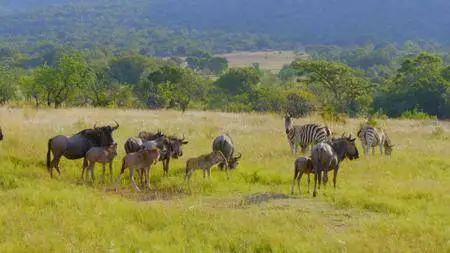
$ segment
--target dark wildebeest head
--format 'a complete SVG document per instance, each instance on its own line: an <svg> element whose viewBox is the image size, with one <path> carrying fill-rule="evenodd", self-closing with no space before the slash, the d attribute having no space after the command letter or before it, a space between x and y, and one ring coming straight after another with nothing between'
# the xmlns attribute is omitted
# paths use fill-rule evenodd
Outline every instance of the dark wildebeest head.
<svg viewBox="0 0 450 253"><path fill-rule="evenodd" d="M351 159L349 160L358 159L359 157L359 153L357 148L355 142L356 139L351 137L351 134L348 138L344 136L336 139L334 137L331 144L338 157L339 160L341 161L346 158Z"/></svg>
<svg viewBox="0 0 450 253"><path fill-rule="evenodd" d="M115 131L119 126L119 125L115 120L116 126L107 126L97 127L96 124L95 124L93 129L87 129L82 131L83 135L90 140L93 145L93 146L97 146L104 147L112 145L115 143L112 136L113 131Z"/></svg>
<svg viewBox="0 0 450 253"><path fill-rule="evenodd" d="M162 137L165 137L165 135L159 130L155 133L144 131L139 132L138 137L138 138L142 139L143 142L153 140L155 140Z"/></svg>
<svg viewBox="0 0 450 253"><path fill-rule="evenodd" d="M0 141L3 140L4 137L1 126L0 128Z"/></svg>
<svg viewBox="0 0 450 253"><path fill-rule="evenodd" d="M189 142L185 140L184 135L181 139L174 136L170 136L168 139L169 143L168 144L168 150L172 158L177 159L183 155L182 149L182 145L185 145L189 143Z"/></svg>

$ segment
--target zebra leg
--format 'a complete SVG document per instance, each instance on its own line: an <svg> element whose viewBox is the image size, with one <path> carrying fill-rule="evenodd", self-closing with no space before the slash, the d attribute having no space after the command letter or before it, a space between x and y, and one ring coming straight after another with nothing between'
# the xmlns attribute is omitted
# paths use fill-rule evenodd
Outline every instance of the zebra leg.
<svg viewBox="0 0 450 253"><path fill-rule="evenodd" d="M383 150L383 146L381 143L379 146L380 150L380 154L383 155L384 154Z"/></svg>

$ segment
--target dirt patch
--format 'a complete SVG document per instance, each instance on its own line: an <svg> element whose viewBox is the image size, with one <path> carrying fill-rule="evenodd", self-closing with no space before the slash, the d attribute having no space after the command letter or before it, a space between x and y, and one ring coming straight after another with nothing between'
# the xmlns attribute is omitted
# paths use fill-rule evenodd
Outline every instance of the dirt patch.
<svg viewBox="0 0 450 253"><path fill-rule="evenodd" d="M154 189L138 192L133 191L135 190L129 189L118 189L118 191L114 191L116 189L108 188L104 190L109 194L123 197L131 200L138 201L157 201L164 200L162 201L175 200L180 199L185 197L189 194L182 189L178 190L164 190Z"/></svg>

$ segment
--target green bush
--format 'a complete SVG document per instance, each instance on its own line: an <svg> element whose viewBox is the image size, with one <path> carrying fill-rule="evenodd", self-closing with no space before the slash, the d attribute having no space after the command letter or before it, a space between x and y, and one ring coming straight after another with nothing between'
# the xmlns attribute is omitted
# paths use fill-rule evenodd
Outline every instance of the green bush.
<svg viewBox="0 0 450 253"><path fill-rule="evenodd" d="M414 110L409 110L402 113L401 116L402 119L406 119L421 120L436 119L437 117L418 110L417 108L412 109Z"/></svg>

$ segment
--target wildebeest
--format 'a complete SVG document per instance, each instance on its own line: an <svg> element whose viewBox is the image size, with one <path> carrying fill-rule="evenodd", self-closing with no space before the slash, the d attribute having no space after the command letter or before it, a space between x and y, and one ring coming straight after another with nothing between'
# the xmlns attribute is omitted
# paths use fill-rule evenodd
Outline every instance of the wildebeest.
<svg viewBox="0 0 450 253"><path fill-rule="evenodd" d="M389 137L384 131L383 129L374 127L366 124L362 126L359 130L357 134L361 141L362 147L363 145L365 155L369 155L368 154L371 147L374 155L375 151L375 147L379 145L380 153L383 154L383 150L385 155L391 155L393 150L394 144L393 146L391 140Z"/></svg>
<svg viewBox="0 0 450 253"><path fill-rule="evenodd" d="M55 168L59 174L61 174L59 164L61 157L63 156L70 160L74 160L84 158L87 152L93 147L105 147L114 144L112 134L120 125L116 122L116 126L107 126L97 127L96 125L91 129L85 129L70 137L62 135L56 136L48 140L47 163L47 168L49 171L52 178L53 176L53 168ZM51 152L53 154L53 158L51 161ZM84 160L83 165L87 162Z"/></svg>
<svg viewBox="0 0 450 253"><path fill-rule="evenodd" d="M221 151L214 151L210 153L202 155L198 157L188 159L186 163L186 179L188 183L195 169L203 169L203 173L204 179L206 176L206 172L210 178L211 174L211 167L216 164L220 162L225 163L225 169L227 173L227 177L228 177L228 173L227 166L228 168L227 160Z"/></svg>
<svg viewBox="0 0 450 253"><path fill-rule="evenodd" d="M291 194L294 194L294 189L296 181L298 185L298 190L300 194L300 182L303 174L306 173L308 176L308 192L309 194L310 184L310 176L313 172L313 166L312 161L310 157L300 157L295 160L294 165L294 176L293 181L291 187Z"/></svg>
<svg viewBox="0 0 450 253"><path fill-rule="evenodd" d="M182 149L182 145L188 144L184 137L181 139L175 136L168 136L168 137L161 133L153 134L146 132L142 132L138 135L141 137L146 137L151 136L151 138L142 139L138 137L133 137L128 139L125 144L125 149L127 153L136 152L144 148L147 149L156 147L161 149L161 155L159 159L163 164L164 175L168 175L170 159L172 158L177 159L183 155Z"/></svg>
<svg viewBox="0 0 450 253"><path fill-rule="evenodd" d="M3 131L2 133L2 129L0 126L0 140L1 142L4 138Z"/></svg>
<svg viewBox="0 0 450 253"><path fill-rule="evenodd" d="M150 149L143 149L137 152L130 153L125 156L122 161L122 166L120 174L118 180L116 184L116 191L121 181L125 169L129 168L130 172L130 180L133 186L136 191L140 191L134 179L134 169L140 170L139 169L144 167L144 173L145 183L149 189L150 187L150 170L152 165L156 163L159 159L160 154L160 150L157 148Z"/></svg>
<svg viewBox="0 0 450 253"><path fill-rule="evenodd" d="M336 179L339 168L340 162L347 158L351 160L359 158L359 153L357 148L355 144L355 139L350 136L348 137L342 137L331 141L326 143L320 143L315 145L312 149L311 158L313 166L314 176L314 189L313 196L316 197L317 193L317 183L321 184L321 177L323 171L324 173L324 184L328 181L327 175L328 171L333 170L333 181L334 189L336 186Z"/></svg>
<svg viewBox="0 0 450 253"><path fill-rule="evenodd" d="M227 160L228 165L229 169L233 169L237 168L238 164L238 160L243 156L239 152L239 155L234 157L233 158L234 150L234 145L232 140L230 136L226 134L221 134L214 139L212 146L212 150L215 151L221 151ZM218 165L221 171L222 170L225 164L225 162L224 164L223 162Z"/></svg>
<svg viewBox="0 0 450 253"><path fill-rule="evenodd" d="M94 181L94 167L97 162L103 164L103 181L105 181L105 176L106 164L109 163L110 175L110 182L112 182L113 175L113 171L112 164L114 159L117 155L117 142L107 147L92 147L86 154L85 158L86 162L83 166L82 174L81 175L81 179L83 179L83 175L87 167L86 176L86 181L88 181L88 175L90 171L91 173L92 181Z"/></svg>

